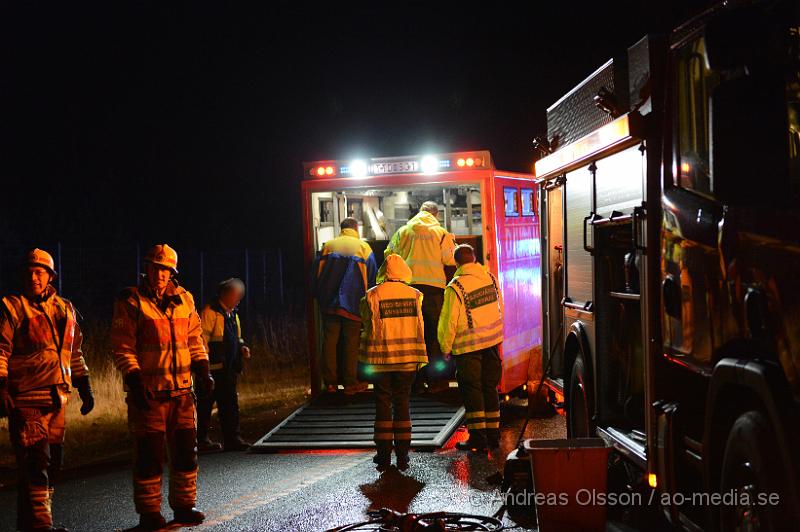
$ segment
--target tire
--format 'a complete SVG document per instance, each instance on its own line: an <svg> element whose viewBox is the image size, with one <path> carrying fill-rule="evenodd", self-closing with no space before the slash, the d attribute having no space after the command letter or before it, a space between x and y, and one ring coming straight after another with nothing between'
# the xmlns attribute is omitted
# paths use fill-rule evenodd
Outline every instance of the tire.
<svg viewBox="0 0 800 532"><path fill-rule="evenodd" d="M775 434L767 417L761 411L753 410L741 414L734 423L728 436L723 457L720 488L720 493L724 495L732 491L736 493L739 504L727 506L721 506L719 511L720 531L740 531L761 530L766 531L783 530L797 526L788 510L790 503L786 497L787 471L781 464L780 451ZM779 505L759 504L747 504L745 499L751 500L769 496L777 493L780 499Z"/></svg>
<svg viewBox="0 0 800 532"><path fill-rule="evenodd" d="M593 427L594 407L594 397L591 379L588 374L582 354L578 354L570 372L569 389L569 403L567 409L567 429L569 438L580 438L591 437L595 435Z"/></svg>

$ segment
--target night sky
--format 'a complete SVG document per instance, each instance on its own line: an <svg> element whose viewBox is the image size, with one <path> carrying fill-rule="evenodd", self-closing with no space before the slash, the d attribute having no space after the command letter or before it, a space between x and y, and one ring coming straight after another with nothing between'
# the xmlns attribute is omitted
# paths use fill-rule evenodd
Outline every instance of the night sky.
<svg viewBox="0 0 800 532"><path fill-rule="evenodd" d="M180 8L162 3L4 2L0 14L3 55L1 141L3 200L0 212L0 238L5 242L61 241L85 244L168 241L188 246L280 246L299 258L301 161L488 148L500 168L527 171L534 158L530 140L545 131L544 109L614 54L622 51L647 32L668 30L706 3L592 2L515 3L494 1L482 3L375 3L368 4L259 2L250 6L192 3Z"/></svg>

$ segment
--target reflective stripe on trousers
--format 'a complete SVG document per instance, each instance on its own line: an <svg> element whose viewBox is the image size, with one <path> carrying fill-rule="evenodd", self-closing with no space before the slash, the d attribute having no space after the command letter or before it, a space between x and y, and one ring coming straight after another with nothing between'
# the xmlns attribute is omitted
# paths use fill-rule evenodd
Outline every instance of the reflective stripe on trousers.
<svg viewBox="0 0 800 532"><path fill-rule="evenodd" d="M374 381L376 405L376 415L374 441L379 445L384 442L388 443L394 441L396 453L406 454L410 446L412 431L412 425L410 413L410 396L411 388L415 374L414 370L404 372L389 372L377 373Z"/></svg>
<svg viewBox="0 0 800 532"><path fill-rule="evenodd" d="M137 513L160 512L162 497L162 477L165 458L164 451L165 443L169 449L170 472L169 483L169 503L172 508L190 508L196 505L197 473L196 424L194 396L188 393L177 397L147 400L151 410L141 411L128 400L128 416L130 429L135 441L135 452L133 478L134 490L134 501Z"/></svg>

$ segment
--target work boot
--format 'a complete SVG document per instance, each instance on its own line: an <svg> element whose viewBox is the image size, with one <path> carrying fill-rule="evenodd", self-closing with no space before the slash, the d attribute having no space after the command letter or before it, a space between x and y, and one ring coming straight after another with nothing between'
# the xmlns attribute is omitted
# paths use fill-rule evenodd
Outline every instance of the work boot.
<svg viewBox="0 0 800 532"><path fill-rule="evenodd" d="M409 466L409 462L410 442L406 440L400 440L399 442L395 442L395 446L396 464L397 469L401 471L406 471Z"/></svg>
<svg viewBox="0 0 800 532"><path fill-rule="evenodd" d="M428 383L427 393L431 394L435 394L443 392L449 390L449 382L446 380L437 380Z"/></svg>
<svg viewBox="0 0 800 532"><path fill-rule="evenodd" d="M139 525L136 529L144 531L157 531L166 528L167 522L160 512L147 512L140 515Z"/></svg>
<svg viewBox="0 0 800 532"><path fill-rule="evenodd" d="M370 385L366 382L359 382L352 385L346 385L344 391L345 395L355 395L362 392L366 391Z"/></svg>
<svg viewBox="0 0 800 532"><path fill-rule="evenodd" d="M222 446L220 443L212 441L208 436L202 438L198 437L198 453L205 453L216 452L222 450Z"/></svg>
<svg viewBox="0 0 800 532"><path fill-rule="evenodd" d="M497 451L500 446L500 433L498 429L486 429L485 436L488 448L493 451Z"/></svg>
<svg viewBox="0 0 800 532"><path fill-rule="evenodd" d="M203 512L194 507L187 508L178 508L174 509L174 521L178 524L186 526L195 526L200 524L205 520L205 516Z"/></svg>
<svg viewBox="0 0 800 532"><path fill-rule="evenodd" d="M485 453L487 450L487 444L484 435L475 431L470 433L469 437L466 441L456 442L455 448L459 450L468 451L475 453Z"/></svg>
<svg viewBox="0 0 800 532"><path fill-rule="evenodd" d="M373 458L373 461L376 465L376 469L380 472L386 471L391 465L391 443L385 442L376 442L377 452Z"/></svg>
<svg viewBox="0 0 800 532"><path fill-rule="evenodd" d="M224 451L227 452L245 451L250 448L250 444L243 439L239 436L234 437L236 438L229 440L224 443Z"/></svg>

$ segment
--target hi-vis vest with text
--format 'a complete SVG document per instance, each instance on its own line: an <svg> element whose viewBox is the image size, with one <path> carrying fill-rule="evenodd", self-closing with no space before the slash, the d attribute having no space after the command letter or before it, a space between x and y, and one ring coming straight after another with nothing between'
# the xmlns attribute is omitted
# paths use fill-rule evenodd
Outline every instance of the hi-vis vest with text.
<svg viewBox="0 0 800 532"><path fill-rule="evenodd" d="M503 309L502 298L496 279L480 263L464 264L456 272L445 292L444 303L438 326L438 337L442 351L456 355L477 351L500 344L503 340Z"/></svg>
<svg viewBox="0 0 800 532"><path fill-rule="evenodd" d="M373 365L400 364L423 364L427 362L426 348L424 340L424 329L421 309L422 293L400 281L386 281L368 291L362 302L362 318L364 326L361 339L360 359L362 363Z"/></svg>

